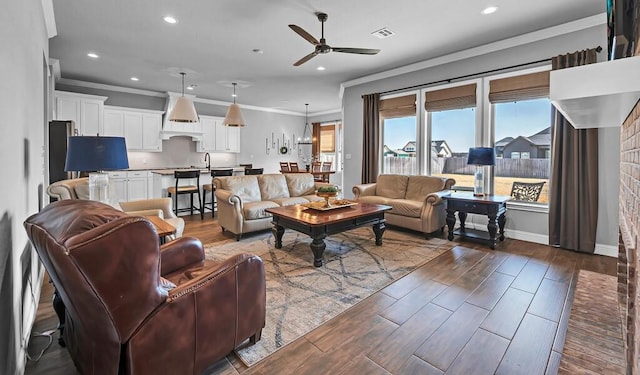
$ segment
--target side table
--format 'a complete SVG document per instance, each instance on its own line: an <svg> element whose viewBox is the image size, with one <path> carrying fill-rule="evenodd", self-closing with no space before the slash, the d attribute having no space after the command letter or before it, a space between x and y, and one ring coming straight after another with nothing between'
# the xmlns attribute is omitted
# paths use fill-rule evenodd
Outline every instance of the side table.
<svg viewBox="0 0 640 375"><path fill-rule="evenodd" d="M470 193L454 193L441 197L447 200L447 216L446 221L448 228L448 240L453 240L454 234L463 237L481 240L488 243L491 249L494 249L497 242L496 235L499 228L499 240L504 241L504 228L506 220L506 202L512 198L508 196L485 195L481 197L477 197ZM488 216L488 237L487 232L465 228L465 221L469 213L484 215ZM458 213L458 218L460 222L460 226L456 231L454 228L456 221L455 214L456 210Z"/></svg>

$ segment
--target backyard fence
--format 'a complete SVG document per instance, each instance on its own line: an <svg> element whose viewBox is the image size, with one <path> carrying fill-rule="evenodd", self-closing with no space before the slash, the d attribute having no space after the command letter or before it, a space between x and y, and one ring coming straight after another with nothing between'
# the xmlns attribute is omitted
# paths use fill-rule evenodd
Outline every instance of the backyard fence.
<svg viewBox="0 0 640 375"><path fill-rule="evenodd" d="M496 160L496 166L494 167L495 175L499 177L512 177L525 178L548 179L550 168L550 159L520 159L500 158ZM432 174L451 174L474 175L476 167L472 165L467 165L467 157L452 157L444 158L436 157L431 159L431 168ZM413 157L401 157L385 156L383 159L383 167L384 173L403 174L418 174L417 158Z"/></svg>

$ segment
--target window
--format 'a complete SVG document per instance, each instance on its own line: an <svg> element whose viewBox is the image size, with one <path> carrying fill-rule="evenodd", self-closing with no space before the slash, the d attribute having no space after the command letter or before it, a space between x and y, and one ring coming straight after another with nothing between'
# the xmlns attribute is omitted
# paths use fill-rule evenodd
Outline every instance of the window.
<svg viewBox="0 0 640 375"><path fill-rule="evenodd" d="M340 138L342 133L342 123L339 121L333 121L331 122L320 123L314 124L317 128L319 143L317 146L317 160L323 162L332 162L332 170L342 170L341 161L341 142Z"/></svg>
<svg viewBox="0 0 640 375"><path fill-rule="evenodd" d="M419 170L416 155L417 145L416 102L416 94L411 94L398 97L391 97L385 98L380 101L380 120L382 124L382 156L381 173L415 175Z"/></svg>
<svg viewBox="0 0 640 375"><path fill-rule="evenodd" d="M473 170L466 163L468 149L476 144L476 120L477 84L473 83L429 91L425 91L426 128L430 130L429 141L431 145L430 149L425 155L428 161L430 175L452 178L456 180L455 186L468 188L473 187Z"/></svg>
<svg viewBox="0 0 640 375"><path fill-rule="evenodd" d="M515 187L525 189L522 194L516 194L513 198L528 202L548 203L548 193L551 153L551 106L548 96L549 75L547 71L490 80L489 100L492 104L495 145L497 156L501 157L494 169L494 195L510 195Z"/></svg>
<svg viewBox="0 0 640 375"><path fill-rule="evenodd" d="M485 190L497 195L511 195L513 189L533 193L515 198L528 203L548 204L548 193L551 152L551 105L549 99L549 67L539 67L526 70L428 88L416 93L406 93L382 98L380 102L380 111L382 144L380 173L421 174L452 177L456 180L455 186L463 190L472 189L475 168L466 164L469 147L494 146L496 153L496 164L486 176ZM416 112L416 103L424 103L424 111Z"/></svg>

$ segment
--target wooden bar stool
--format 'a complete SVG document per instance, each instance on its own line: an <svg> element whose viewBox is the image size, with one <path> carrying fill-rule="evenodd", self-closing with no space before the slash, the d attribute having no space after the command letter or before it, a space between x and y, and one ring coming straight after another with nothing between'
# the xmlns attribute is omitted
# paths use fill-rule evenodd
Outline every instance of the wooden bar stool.
<svg viewBox="0 0 640 375"><path fill-rule="evenodd" d="M212 183L208 184L204 184L202 187L202 206L203 211L208 208L212 211L212 217L215 217L215 212L217 205L215 195L215 185ZM214 177L225 176L233 176L233 169L225 169L223 170L212 170L211 174L212 180ZM212 197L210 202L206 202L207 192L211 192Z"/></svg>
<svg viewBox="0 0 640 375"><path fill-rule="evenodd" d="M199 185L200 170L189 170L187 171L174 171L175 186L167 189L169 197L175 196L173 210L176 215L180 212L190 211L190 214L193 215L194 208L200 211L201 219L203 219L203 209L201 205L201 199ZM178 209L178 195L190 194L190 207ZM196 178L196 185L180 185L180 179L193 179ZM197 197L200 207L195 207L193 197L195 193L199 197Z"/></svg>

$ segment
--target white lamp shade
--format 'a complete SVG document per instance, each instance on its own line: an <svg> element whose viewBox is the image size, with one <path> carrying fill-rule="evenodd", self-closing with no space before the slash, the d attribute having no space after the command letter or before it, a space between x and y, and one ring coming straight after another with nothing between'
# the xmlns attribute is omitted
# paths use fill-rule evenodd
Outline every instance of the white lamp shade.
<svg viewBox="0 0 640 375"><path fill-rule="evenodd" d="M224 126L241 127L246 126L241 113L240 108L237 104L233 103L229 107L226 115L223 121Z"/></svg>
<svg viewBox="0 0 640 375"><path fill-rule="evenodd" d="M187 122L191 123L199 121L194 105L187 97L181 96L177 100L171 112L169 119L170 121L179 122Z"/></svg>

